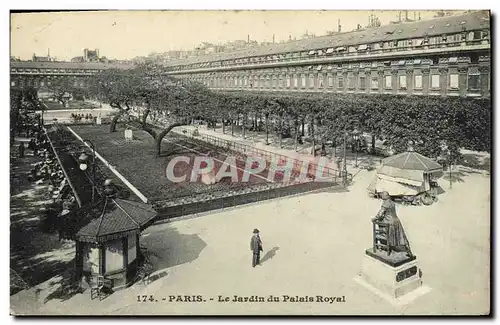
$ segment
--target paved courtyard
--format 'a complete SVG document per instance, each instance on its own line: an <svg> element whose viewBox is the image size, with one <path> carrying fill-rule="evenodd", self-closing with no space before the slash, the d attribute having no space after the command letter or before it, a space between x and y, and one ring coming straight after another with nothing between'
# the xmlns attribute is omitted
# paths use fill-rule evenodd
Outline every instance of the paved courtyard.
<svg viewBox="0 0 500 325"><path fill-rule="evenodd" d="M394 306L352 279L360 272L364 250L371 245L371 219L378 210L381 202L367 197L366 189L375 172L362 170L355 176L353 185L346 192L336 193L325 191L260 203L152 226L144 232L141 241L153 255L151 259L159 273L155 280L146 286L139 284L115 293L102 301L90 300L89 292L75 295L63 301L58 299L44 300L52 288L45 283L40 284L38 298L28 299L29 292L23 291L11 297L11 309L17 313L54 314L298 314L358 315L369 314L482 314L489 312L490 212L490 178L480 173L467 173L449 189L448 180L441 179L441 185L445 191L433 205L416 207L398 206L398 211L422 270L424 284L430 288L429 292L406 305ZM272 303L242 303L218 302L218 295L225 296L296 296L345 296L345 302L325 303L276 302ZM264 247L262 267L252 268L249 241L253 228L260 228ZM206 302L168 302L170 295L202 295ZM137 302L138 296L151 295L155 301Z"/></svg>

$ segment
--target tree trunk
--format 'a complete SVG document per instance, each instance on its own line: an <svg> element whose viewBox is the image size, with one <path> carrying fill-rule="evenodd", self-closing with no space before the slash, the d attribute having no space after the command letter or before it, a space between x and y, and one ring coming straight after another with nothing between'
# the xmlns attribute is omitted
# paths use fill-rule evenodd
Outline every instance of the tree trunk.
<svg viewBox="0 0 500 325"><path fill-rule="evenodd" d="M282 141L283 125L283 114L280 115L279 130L279 147L282 148Z"/></svg>
<svg viewBox="0 0 500 325"><path fill-rule="evenodd" d="M222 121L222 131L224 135L225 133L225 124L226 120L223 116Z"/></svg>
<svg viewBox="0 0 500 325"><path fill-rule="evenodd" d="M298 143L298 139L299 125L298 120L299 119L295 118L294 125L294 131L295 135L294 144L295 151L297 152Z"/></svg>
<svg viewBox="0 0 500 325"><path fill-rule="evenodd" d="M305 118L302 118L301 125L302 123L302 127L301 136L305 136Z"/></svg>
<svg viewBox="0 0 500 325"><path fill-rule="evenodd" d="M234 136L234 121L235 120L231 119L231 135Z"/></svg>
<svg viewBox="0 0 500 325"><path fill-rule="evenodd" d="M311 134L313 150L313 157L316 157L316 146L314 130L314 118L311 119L310 131L309 133Z"/></svg>
<svg viewBox="0 0 500 325"><path fill-rule="evenodd" d="M266 145L270 144L269 143L269 133L268 126L269 114L266 114L265 119L265 124L266 140Z"/></svg>
<svg viewBox="0 0 500 325"><path fill-rule="evenodd" d="M375 153L375 143L376 139L375 135L372 134L371 145L372 150L372 154Z"/></svg>
<svg viewBox="0 0 500 325"><path fill-rule="evenodd" d="M142 117L141 122L144 126L146 123L148 115L149 117L150 110L148 107L143 114Z"/></svg>
<svg viewBox="0 0 500 325"><path fill-rule="evenodd" d="M180 122L174 123L170 125L159 133L156 138L155 140L155 144L157 157L160 157L161 149L161 144L164 137L174 128L178 126L180 126L188 124L188 121L183 121L185 122Z"/></svg>
<svg viewBox="0 0 500 325"><path fill-rule="evenodd" d="M246 126L247 116L245 113L243 116L242 127L243 131L242 129L243 133L243 139L245 139L246 135Z"/></svg>
<svg viewBox="0 0 500 325"><path fill-rule="evenodd" d="M116 125L118 120L124 112L123 110L119 110L121 111L113 117L110 126L110 133L112 133L116 131Z"/></svg>

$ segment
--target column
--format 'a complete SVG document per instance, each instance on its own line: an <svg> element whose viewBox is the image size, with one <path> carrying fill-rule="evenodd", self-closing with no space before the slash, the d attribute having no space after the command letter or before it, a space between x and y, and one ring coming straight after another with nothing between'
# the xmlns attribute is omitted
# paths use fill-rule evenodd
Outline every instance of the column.
<svg viewBox="0 0 500 325"><path fill-rule="evenodd" d="M359 69L355 69L353 72L354 87L353 89L349 89L352 90L354 92L358 92L360 87L359 86Z"/></svg>
<svg viewBox="0 0 500 325"><path fill-rule="evenodd" d="M459 96L462 97L466 97L467 91L467 79L468 67L466 66L459 66L457 70L458 70L459 76Z"/></svg>
<svg viewBox="0 0 500 325"><path fill-rule="evenodd" d="M438 69L440 76L440 91L441 95L445 96L447 94L448 84L448 68L446 67L442 67Z"/></svg>
<svg viewBox="0 0 500 325"><path fill-rule="evenodd" d="M413 81L414 83L413 74L413 69L408 68L407 70L406 68L406 78L407 88L407 92L410 96L413 92Z"/></svg>
<svg viewBox="0 0 500 325"><path fill-rule="evenodd" d="M382 94L384 92L385 84L385 73L383 69L379 69L378 72L378 90L379 94Z"/></svg>
<svg viewBox="0 0 500 325"><path fill-rule="evenodd" d="M123 252L123 268L126 272L127 271L128 265L128 237L124 237L122 240Z"/></svg>
<svg viewBox="0 0 500 325"><path fill-rule="evenodd" d="M481 95L484 97L489 97L490 93L489 89L490 87L489 82L490 84L489 76L490 70L490 66L480 66L479 69L480 75L481 91Z"/></svg>
<svg viewBox="0 0 500 325"><path fill-rule="evenodd" d="M428 68L423 68L421 69L422 77L422 91L423 95L427 95L429 94L430 82L430 69Z"/></svg>
<svg viewBox="0 0 500 325"><path fill-rule="evenodd" d="M393 94L397 94L399 86L399 82L398 77L399 79L399 74L398 69L392 69L391 71L392 79L391 83L392 91Z"/></svg>
<svg viewBox="0 0 500 325"><path fill-rule="evenodd" d="M99 273L100 275L104 275L105 273L105 255L106 257L105 251L106 253L105 243L103 244L99 244L98 248L99 256Z"/></svg>

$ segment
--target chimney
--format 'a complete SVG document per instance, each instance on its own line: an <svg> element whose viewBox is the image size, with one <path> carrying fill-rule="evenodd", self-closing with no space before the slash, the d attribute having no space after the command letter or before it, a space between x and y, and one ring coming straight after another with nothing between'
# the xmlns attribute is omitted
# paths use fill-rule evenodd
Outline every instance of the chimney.
<svg viewBox="0 0 500 325"><path fill-rule="evenodd" d="M275 34L273 34L273 45L275 42Z"/></svg>
<svg viewBox="0 0 500 325"><path fill-rule="evenodd" d="M250 37L248 33L247 38L247 43L250 43Z"/></svg>
<svg viewBox="0 0 500 325"><path fill-rule="evenodd" d="M340 33L341 32L341 28L340 19L338 19L338 32Z"/></svg>
<svg viewBox="0 0 500 325"><path fill-rule="evenodd" d="M50 58L50 48L48 48L47 57Z"/></svg>
<svg viewBox="0 0 500 325"><path fill-rule="evenodd" d="M405 10L405 20L408 21L408 10Z"/></svg>

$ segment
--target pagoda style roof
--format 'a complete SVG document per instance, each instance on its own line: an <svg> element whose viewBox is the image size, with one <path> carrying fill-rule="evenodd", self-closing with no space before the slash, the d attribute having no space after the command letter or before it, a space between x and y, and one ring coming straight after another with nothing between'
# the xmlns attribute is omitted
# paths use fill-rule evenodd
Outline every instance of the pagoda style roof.
<svg viewBox="0 0 500 325"><path fill-rule="evenodd" d="M377 170L377 174L386 175L396 179L405 179L420 182L424 181L423 175L424 173L433 174L436 176L440 176L443 171L443 167L433 160L414 151L408 151L384 159L382 162L382 166Z"/></svg>
<svg viewBox="0 0 500 325"><path fill-rule="evenodd" d="M104 242L134 235L139 233L153 223L157 213L150 205L133 201L116 198L106 198L102 211L99 217L93 220L88 224L79 230L76 237L78 241L89 242Z"/></svg>

